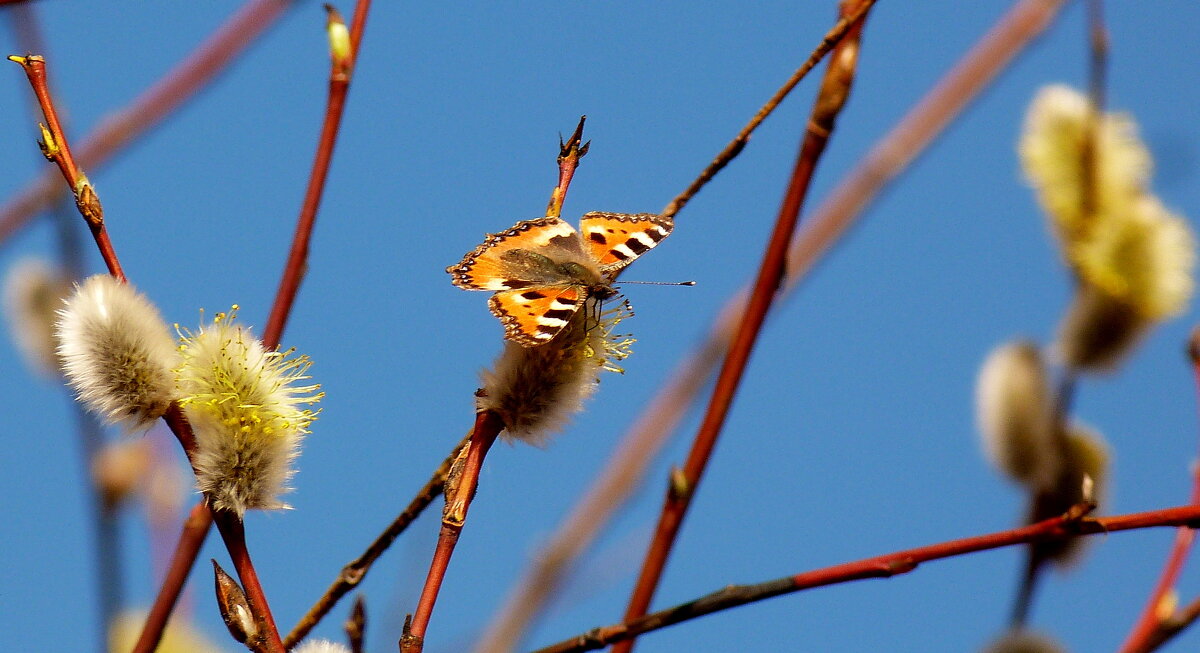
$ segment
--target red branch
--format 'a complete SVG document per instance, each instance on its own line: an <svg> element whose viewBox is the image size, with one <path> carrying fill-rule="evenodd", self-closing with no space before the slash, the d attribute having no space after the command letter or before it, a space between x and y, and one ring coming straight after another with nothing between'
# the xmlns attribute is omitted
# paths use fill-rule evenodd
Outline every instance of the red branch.
<svg viewBox="0 0 1200 653"><path fill-rule="evenodd" d="M14 55L7 58L21 66L26 74L46 121L46 125L40 125L42 132L42 150L47 159L56 164L75 198L75 202L90 231L110 274L121 282L126 280L104 224L102 207L91 185L77 164L69 146L47 84L46 65L43 57L37 55L21 56Z"/></svg>
<svg viewBox="0 0 1200 653"><path fill-rule="evenodd" d="M334 55L332 59L326 110L306 191L298 219L292 244L271 312L264 330L263 343L268 350L278 346L306 268L311 237L340 128L346 99L371 0L359 0L356 4L350 36L351 46L350 61L344 61ZM335 10L327 4L331 22L337 15L337 21L341 22Z"/></svg>
<svg viewBox="0 0 1200 653"><path fill-rule="evenodd" d="M728 587L696 600L669 608L626 623L598 628L539 650L534 653L572 653L603 648L610 644L627 640L640 634L718 611L789 593L869 578L887 578L915 570L922 563L987 550L1027 543L1064 539L1077 536L1165 526L1200 527L1200 506L1182 506L1147 512L1100 518L1084 518L1091 506L1080 505L1066 514L1024 527L921 547L837 565L752 585Z"/></svg>
<svg viewBox="0 0 1200 653"><path fill-rule="evenodd" d="M84 138L76 153L80 165L87 170L96 168L127 144L156 125L215 77L282 14L283 10L295 4L290 0L251 0L186 58L158 82L135 99L130 106L106 119ZM0 243L4 242L39 212L50 207L59 193L53 174L47 173L28 185L24 191L0 208Z"/></svg>
<svg viewBox="0 0 1200 653"><path fill-rule="evenodd" d="M1167 596L1176 586L1195 539L1195 531L1181 527L1177 531L1173 545L1161 574L1138 620L1120 649L1120 653L1141 653L1152 650L1179 631L1180 614L1175 614L1169 619L1164 618L1162 609ZM1193 332L1189 348L1197 390L1200 394L1200 327ZM1200 506L1200 463L1194 462L1191 470L1192 484L1190 500L1192 506Z"/></svg>
<svg viewBox="0 0 1200 653"><path fill-rule="evenodd" d="M406 622L405 632L400 641L400 652L405 653L420 653L423 649L424 639L430 618L448 566L462 529L477 486L479 473L486 455L503 427L500 417L492 411L484 411L477 414L461 475L457 480L452 480L455 486L453 494L447 488L447 502L438 541L427 577L416 609L410 621Z"/></svg>
<svg viewBox="0 0 1200 653"><path fill-rule="evenodd" d="M709 404L683 468L681 482L672 482L667 494L659 521L623 620L632 621L644 615L652 599L685 516L710 459L747 365L756 340L783 278L788 249L816 165L827 143L837 116L849 94L854 74L864 14L834 49L806 130L794 170L746 309L717 378ZM614 653L627 653L632 649L633 641L628 640L614 648ZM859 4L854 0L842 3L843 17Z"/></svg>
<svg viewBox="0 0 1200 653"><path fill-rule="evenodd" d="M207 536L212 518L205 501L201 500L193 507L185 521L171 561L154 602L148 614L144 627L134 648L132 653L152 653L157 649L167 622L177 603L180 595L180 589L184 586L199 552Z"/></svg>

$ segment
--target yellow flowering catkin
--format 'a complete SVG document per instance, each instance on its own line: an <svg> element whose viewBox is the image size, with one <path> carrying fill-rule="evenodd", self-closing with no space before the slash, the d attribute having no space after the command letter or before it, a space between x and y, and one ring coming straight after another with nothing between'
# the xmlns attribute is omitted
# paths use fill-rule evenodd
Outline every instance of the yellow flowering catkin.
<svg viewBox="0 0 1200 653"><path fill-rule="evenodd" d="M248 509L275 509L289 507L279 499L294 471L291 464L299 453L300 441L317 414L303 407L321 399L318 385L304 384L310 363L305 356L291 356L289 352L267 351L246 327L235 323L236 305L230 314L217 314L211 323L194 332L183 332L180 349L184 361L177 372L181 401L196 436L197 452L194 461L199 489L209 496L214 508L242 514Z"/></svg>

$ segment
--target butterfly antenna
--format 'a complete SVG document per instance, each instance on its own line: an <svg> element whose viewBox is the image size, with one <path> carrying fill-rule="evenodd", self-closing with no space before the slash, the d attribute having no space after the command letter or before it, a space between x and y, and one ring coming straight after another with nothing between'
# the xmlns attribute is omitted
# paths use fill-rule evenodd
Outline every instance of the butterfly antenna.
<svg viewBox="0 0 1200 653"><path fill-rule="evenodd" d="M679 286L695 286L697 282L693 281L671 282L645 281L637 281L623 280L618 283L625 284L654 285Z"/></svg>

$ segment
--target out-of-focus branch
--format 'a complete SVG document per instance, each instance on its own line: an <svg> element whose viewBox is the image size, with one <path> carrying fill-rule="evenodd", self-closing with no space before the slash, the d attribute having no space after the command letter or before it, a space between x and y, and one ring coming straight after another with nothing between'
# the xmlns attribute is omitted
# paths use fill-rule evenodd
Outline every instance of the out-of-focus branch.
<svg viewBox="0 0 1200 653"><path fill-rule="evenodd" d="M169 619L175 607L198 554L206 538L213 519L204 500L200 500L191 510L185 521L171 561L132 653L151 653L156 650Z"/></svg>
<svg viewBox="0 0 1200 653"><path fill-rule="evenodd" d="M1063 4L1063 0L1019 0L936 84L831 192L801 229L790 250L784 295L794 292L810 270L878 196L991 81L1026 46L1049 26ZM556 588L567 570L643 481L649 465L676 427L728 347L736 317L744 312L745 289L727 301L702 343L678 366L660 391L650 400L584 496L548 542L511 596L482 642L511 642L504 646L482 647L476 650L510 650Z"/></svg>
<svg viewBox="0 0 1200 653"><path fill-rule="evenodd" d="M123 147L156 125L209 82L230 63L292 4L292 0L250 0L245 6L162 79L135 99L129 107L107 118L82 140L76 151L77 164L86 169L95 169ZM28 185L26 189L0 208L0 244L4 242L36 214L50 206L60 192L52 173L47 173Z"/></svg>

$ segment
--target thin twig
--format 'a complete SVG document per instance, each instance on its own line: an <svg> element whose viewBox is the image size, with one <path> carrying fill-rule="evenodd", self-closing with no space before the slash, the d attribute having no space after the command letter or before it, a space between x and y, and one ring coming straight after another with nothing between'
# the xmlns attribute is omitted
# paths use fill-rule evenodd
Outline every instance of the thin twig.
<svg viewBox="0 0 1200 653"><path fill-rule="evenodd" d="M1141 614L1120 649L1120 653L1146 653L1160 646L1196 618L1185 619L1189 611L1177 612L1166 618L1162 615L1164 603L1171 592L1175 589L1195 540L1195 531L1181 527L1176 533L1174 542L1160 576ZM1198 394L1200 396L1200 326L1192 331L1188 349ZM1192 484L1190 500L1191 505L1200 506L1200 461L1193 460L1191 467Z"/></svg>
<svg viewBox="0 0 1200 653"><path fill-rule="evenodd" d="M478 414L465 454L461 475L448 481L446 496L447 500L437 544L426 580L416 609L410 621L406 621L405 631L400 641L400 653L419 653L423 650L424 638L435 603L477 487L479 474L485 457L503 427L501 419L492 411L483 411ZM450 484L454 485L454 492L450 491Z"/></svg>
<svg viewBox="0 0 1200 653"><path fill-rule="evenodd" d="M684 519L704 474L737 392L752 351L784 275L787 253L814 172L850 92L856 68L863 16L834 48L807 126L794 169L744 315L740 321L732 344L719 372L709 403L682 470L681 479L671 481L658 524L624 616L627 623L644 615L653 597ZM849 16L859 6L858 0L842 0L842 16ZM628 653L634 645L632 638L617 645L613 653Z"/></svg>
<svg viewBox="0 0 1200 653"><path fill-rule="evenodd" d="M1183 506L1132 514L1098 518L1085 517L1094 506L1079 504L1064 514L1028 526L911 549L837 565L752 585L731 586L702 597L623 624L598 628L548 647L539 649L534 653L574 653L596 649L684 621L745 604L789 593L871 578L888 578L915 570L921 563L1025 543L1068 539L1080 536L1156 527L1173 526L1192 528L1200 527L1200 506Z"/></svg>
<svg viewBox="0 0 1200 653"><path fill-rule="evenodd" d="M644 410L638 422L631 428L585 495L542 549L474 648L479 653L515 651L525 633L560 586L573 561L587 549L642 481L647 467L666 439L658 434L668 434L677 427L686 408L703 387L711 369L718 363L720 352L709 347L687 361Z"/></svg>
<svg viewBox="0 0 1200 653"><path fill-rule="evenodd" d="M673 217L713 178L730 162L739 155L748 142L751 135L793 89L833 48L842 39L852 26L872 7L876 0L865 0L850 14L841 16L809 57L759 110L734 138L714 159L686 189L669 202L661 214L665 217Z"/></svg>
<svg viewBox="0 0 1200 653"><path fill-rule="evenodd" d="M357 0L351 33L349 57L334 52L331 61L326 111L324 117L306 191L296 226L291 248L264 332L263 341L265 347L272 349L278 346L306 268L311 237L340 128L346 99L371 0ZM327 5L331 33L339 33L345 27L335 9Z"/></svg>
<svg viewBox="0 0 1200 653"><path fill-rule="evenodd" d="M172 558L153 604L150 609L133 653L151 653L156 650L169 619L173 611L199 552L207 536L212 520L211 514L204 500L200 500L191 510L185 521Z"/></svg>
<svg viewBox="0 0 1200 653"><path fill-rule="evenodd" d="M508 599L500 616L490 627L477 651L510 651L553 592L573 560L581 555L644 480L648 467L679 424L728 347L737 316L743 314L748 288L728 299L703 342L678 365L660 391L648 402L588 491L557 530ZM794 293L813 267L882 192L1024 48L1050 25L1065 0L1019 0L866 155L860 164L844 177L816 210L791 247L784 295Z"/></svg>
<svg viewBox="0 0 1200 653"><path fill-rule="evenodd" d="M344 567L326 591L299 621L284 640L285 649L293 647L306 637L309 633L332 609L340 599L360 584L375 562L390 546L395 540L442 492L451 466L461 450L469 443L471 434L467 434L442 463L405 509L359 556Z"/></svg>
<svg viewBox="0 0 1200 653"><path fill-rule="evenodd" d="M48 86L45 59L39 55L18 56L13 54L8 59L22 66L33 90L46 121L45 125L39 124L42 134L41 148L46 158L56 164L75 197L75 204L90 230L110 274L121 282L126 280L106 230L101 203L90 183L77 164L69 146Z"/></svg>
<svg viewBox="0 0 1200 653"><path fill-rule="evenodd" d="M123 147L155 126L214 78L281 15L284 10L293 4L293 0L250 0L209 38L151 87L136 98L129 106L106 119L82 140L76 152L77 162L86 169L96 169ZM53 173L48 172L32 182L19 194L0 208L0 244L4 242L39 212L49 207L61 193Z"/></svg>

